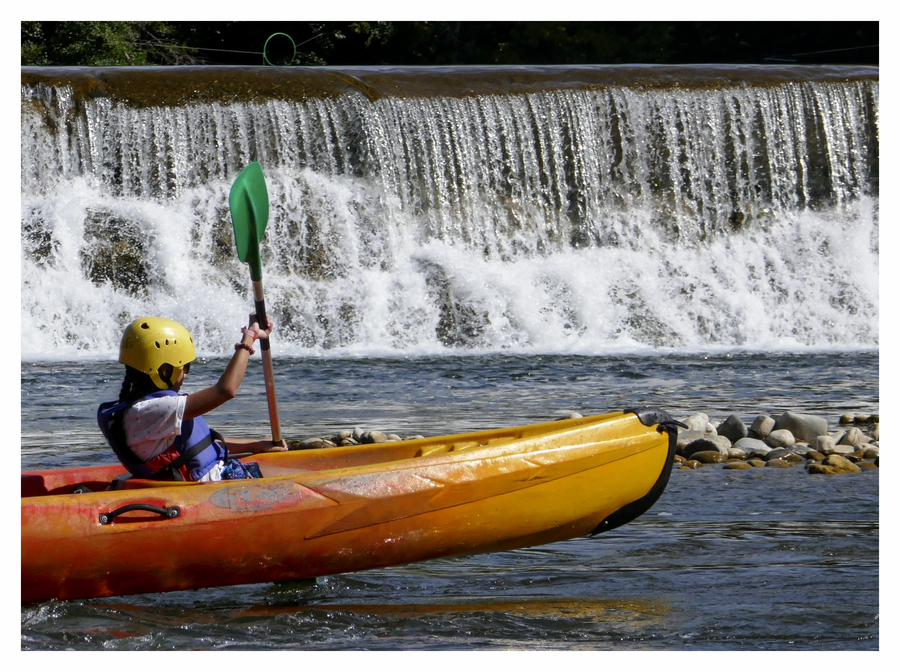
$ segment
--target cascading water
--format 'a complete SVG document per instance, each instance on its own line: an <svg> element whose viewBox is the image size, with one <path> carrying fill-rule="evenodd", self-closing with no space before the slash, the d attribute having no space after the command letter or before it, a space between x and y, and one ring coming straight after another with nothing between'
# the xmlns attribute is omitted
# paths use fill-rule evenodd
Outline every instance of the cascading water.
<svg viewBox="0 0 900 672"><path fill-rule="evenodd" d="M22 80L22 349L25 359L58 359L115 353L122 324L140 315L157 313L184 323L207 354L226 353L251 304L247 269L236 259L227 204L229 186L246 162L262 163L272 206L262 250L267 307L277 323L279 354L367 355L478 352L598 354L651 348L768 350L878 347L878 70L861 77L807 78L798 75L763 83L736 80L708 86L554 86L552 82L526 90L414 95L401 87L416 71L375 93L363 83L334 94L211 100L204 96L173 104L135 104L111 96L86 94L76 85Z"/></svg>

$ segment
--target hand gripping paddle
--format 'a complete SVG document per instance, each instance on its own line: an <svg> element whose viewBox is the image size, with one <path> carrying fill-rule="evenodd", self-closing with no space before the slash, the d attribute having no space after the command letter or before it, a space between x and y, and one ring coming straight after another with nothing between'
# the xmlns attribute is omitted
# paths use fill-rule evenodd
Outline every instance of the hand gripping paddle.
<svg viewBox="0 0 900 672"><path fill-rule="evenodd" d="M265 328L267 323L262 284L262 273L259 250L259 242L262 238L267 224L269 209L269 202L264 176L259 163L253 162L245 167L236 179L230 191L229 202L238 256L241 262L249 263L255 303L255 311L260 325ZM280 427L275 390L269 339L261 339L260 343L262 354L265 382L273 441L277 443L281 441Z"/></svg>

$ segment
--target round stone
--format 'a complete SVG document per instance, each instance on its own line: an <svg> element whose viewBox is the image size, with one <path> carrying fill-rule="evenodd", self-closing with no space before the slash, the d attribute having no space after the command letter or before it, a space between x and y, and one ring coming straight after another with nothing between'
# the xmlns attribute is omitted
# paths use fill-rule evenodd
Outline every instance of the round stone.
<svg viewBox="0 0 900 672"><path fill-rule="evenodd" d="M718 451L700 451L691 454L691 461L697 461L703 464L714 464L726 462L728 458L727 456Z"/></svg>
<svg viewBox="0 0 900 672"><path fill-rule="evenodd" d="M778 448L770 451L765 455L764 459L767 461L775 459L782 459L792 454L790 450L783 448Z"/></svg>
<svg viewBox="0 0 900 672"><path fill-rule="evenodd" d="M778 459L767 460L765 464L766 467L782 468L791 467L792 465L791 463L781 458L776 458Z"/></svg>
<svg viewBox="0 0 900 672"><path fill-rule="evenodd" d="M727 458L727 452L728 448L723 448L716 440L709 438L701 438L691 442L683 448L682 453L685 457L692 458L697 452L716 452L721 453Z"/></svg>
<svg viewBox="0 0 900 672"><path fill-rule="evenodd" d="M785 448L791 446L796 442L794 436L788 429L780 429L771 431L765 441L774 448Z"/></svg>

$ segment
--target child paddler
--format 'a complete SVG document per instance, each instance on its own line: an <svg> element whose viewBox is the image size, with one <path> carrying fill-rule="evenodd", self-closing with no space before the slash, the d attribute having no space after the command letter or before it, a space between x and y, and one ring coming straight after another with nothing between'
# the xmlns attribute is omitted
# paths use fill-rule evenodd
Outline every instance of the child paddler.
<svg viewBox="0 0 900 672"><path fill-rule="evenodd" d="M249 327L242 329L242 340L235 345L235 353L216 384L191 394L179 394L196 354L192 337L185 327L174 321L157 317L143 317L132 322L125 330L120 345L119 362L127 366L118 402L106 402L98 409L98 422L108 442L125 468L135 477L206 482L251 477L252 470L237 459L229 458L229 453L256 453L288 450L285 442L275 443L270 438L259 440L225 438L208 427L202 416L235 397L244 377L249 357L255 352L253 345L256 340L267 338L273 327L269 320L266 331L260 328L255 315L251 315Z"/></svg>

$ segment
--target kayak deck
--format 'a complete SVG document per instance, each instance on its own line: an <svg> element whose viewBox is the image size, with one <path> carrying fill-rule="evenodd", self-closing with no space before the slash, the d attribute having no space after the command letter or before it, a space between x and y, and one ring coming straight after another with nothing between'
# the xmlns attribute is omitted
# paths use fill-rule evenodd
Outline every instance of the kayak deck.
<svg viewBox="0 0 900 672"><path fill-rule="evenodd" d="M520 440L554 431L596 423L598 415L523 426L396 442L273 453L260 453L241 459L259 463L264 478L297 475L304 472L356 467L448 454L458 454L467 450L499 445L503 442ZM118 486L124 489L136 489L209 485L171 481L164 482L130 477L119 463L100 466L78 467L32 471L22 473L22 498L73 493L79 487L85 487L94 492L106 490L116 477L129 477Z"/></svg>

